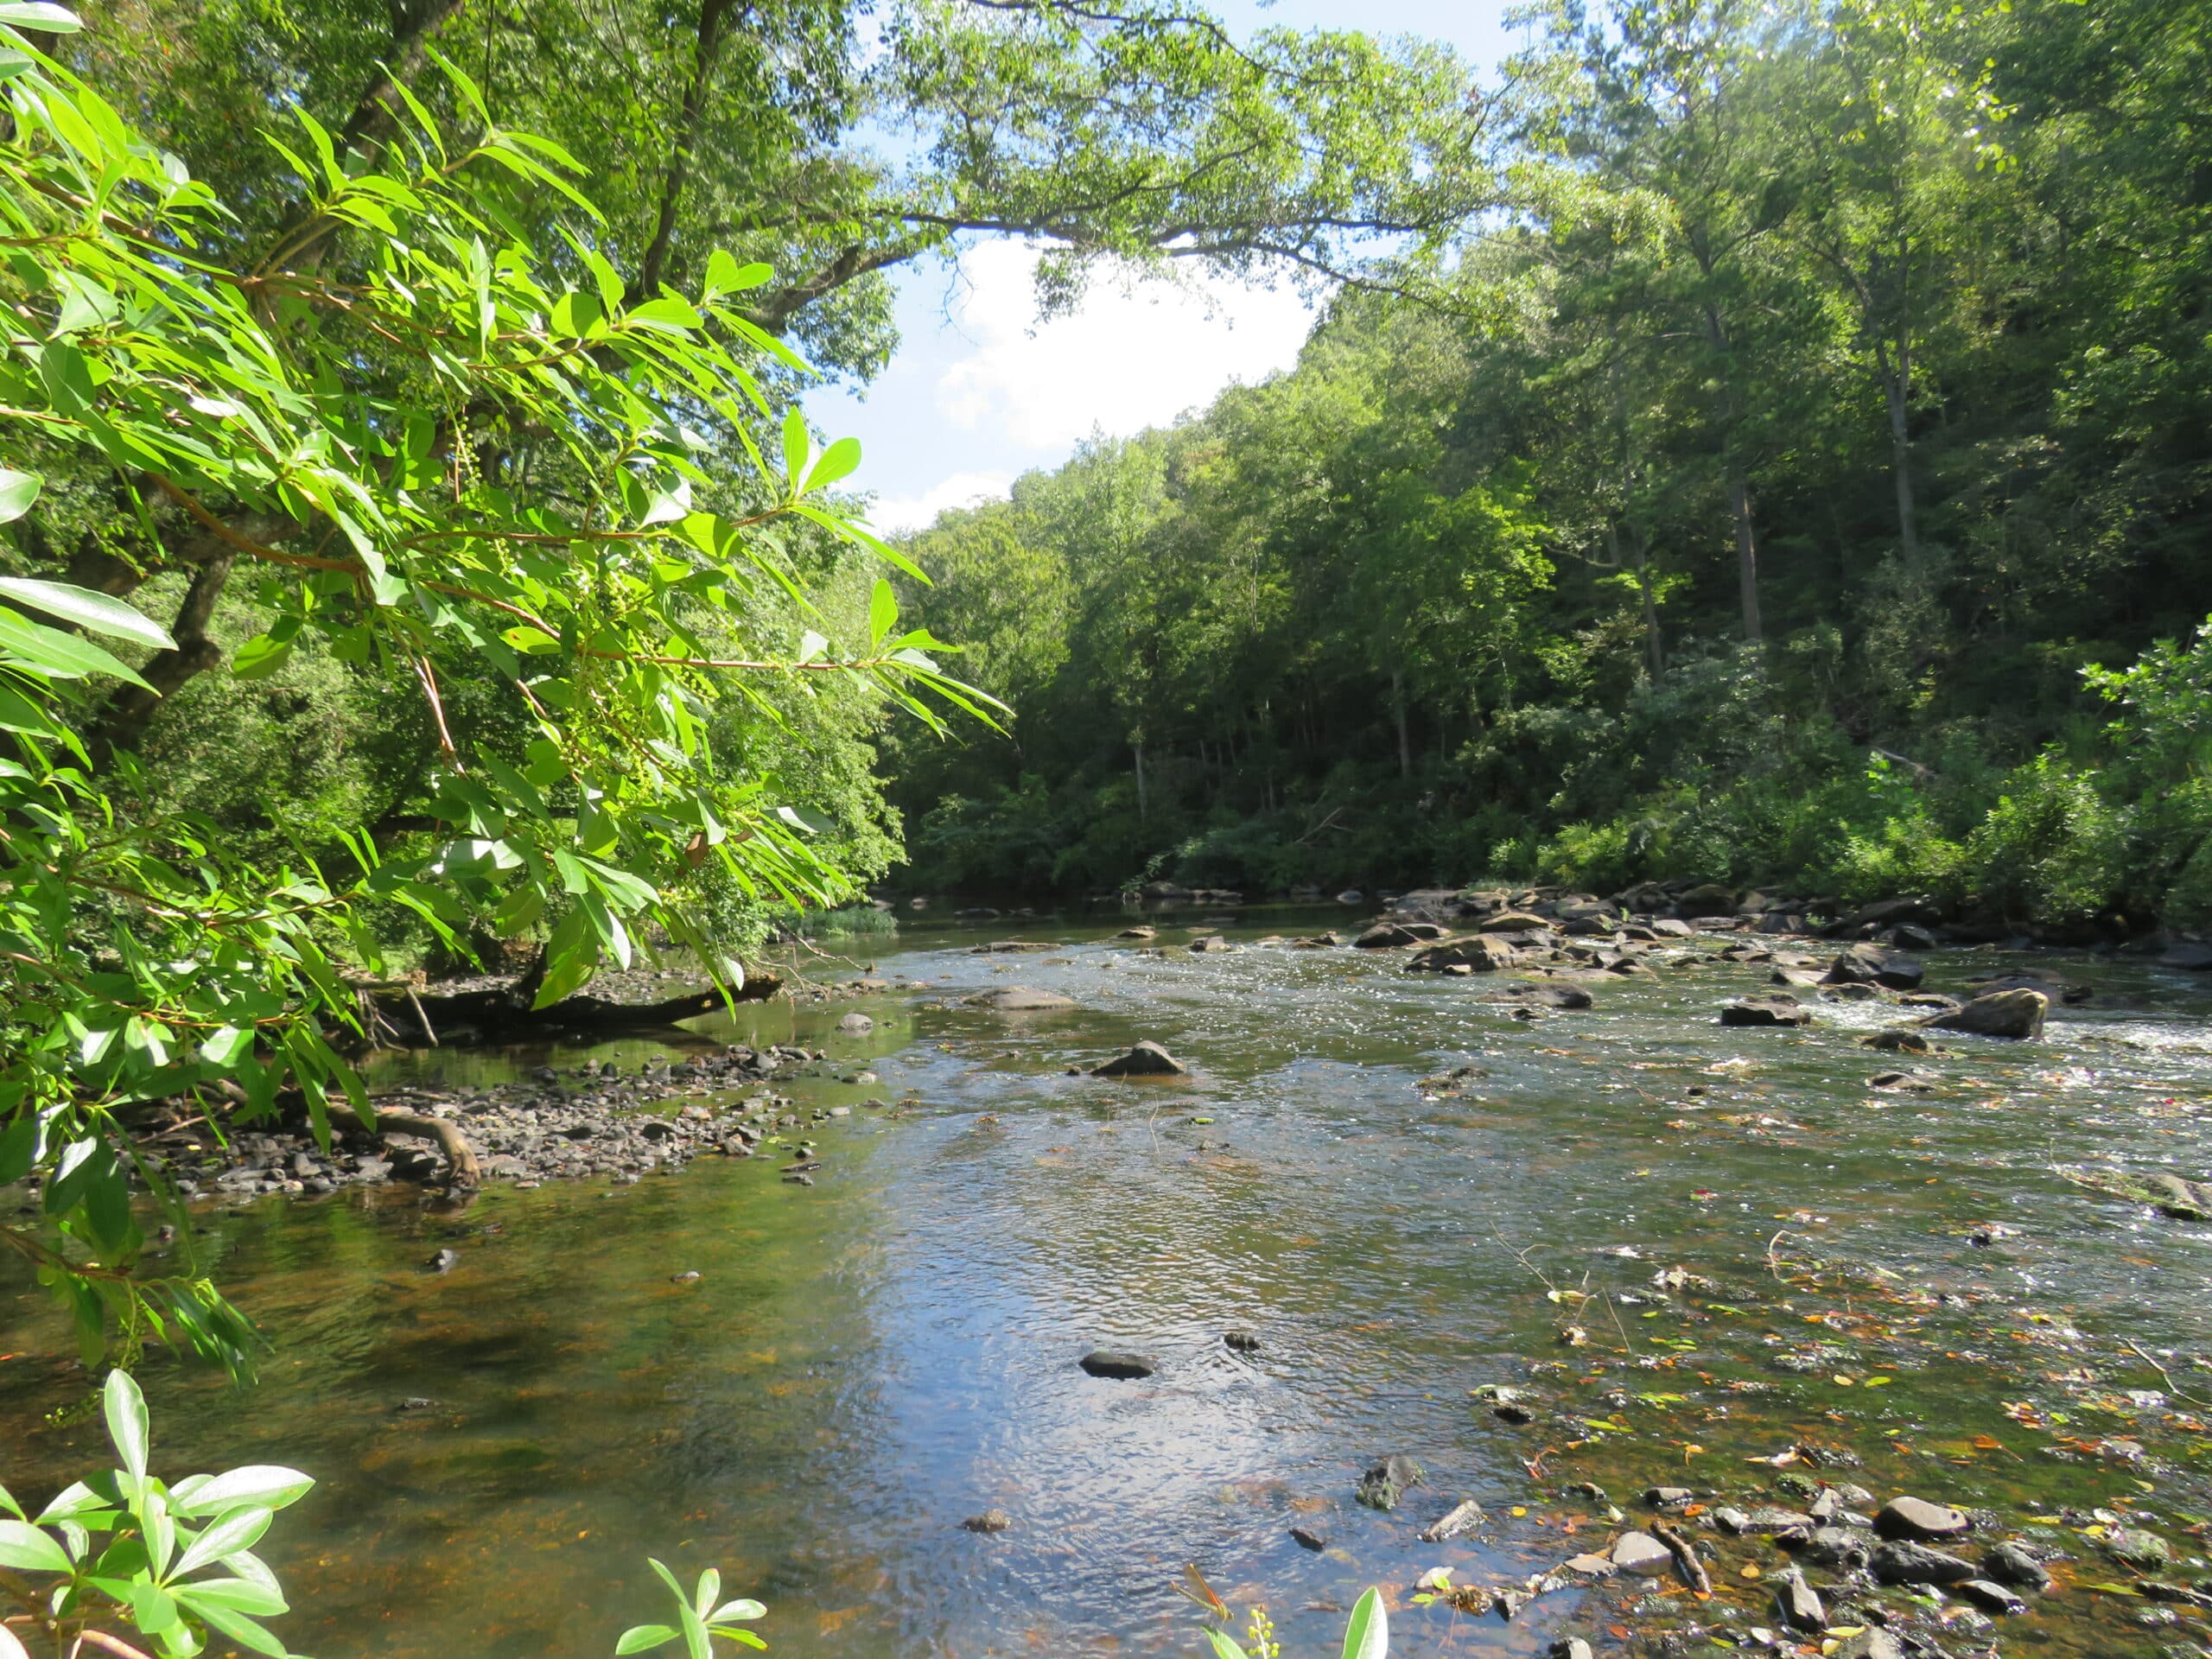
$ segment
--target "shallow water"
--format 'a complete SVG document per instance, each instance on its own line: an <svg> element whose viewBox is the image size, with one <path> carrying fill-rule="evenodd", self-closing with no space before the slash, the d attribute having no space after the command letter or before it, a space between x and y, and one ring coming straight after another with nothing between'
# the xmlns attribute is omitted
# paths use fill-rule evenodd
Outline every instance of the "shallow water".
<svg viewBox="0 0 2212 1659"><path fill-rule="evenodd" d="M1013 923L871 942L880 971L929 988L812 1007L755 1007L737 1035L827 1047L833 1074L790 1085L802 1103L855 1108L811 1136L827 1163L810 1190L780 1184L772 1159L702 1160L676 1177L487 1192L463 1213L436 1213L410 1191L261 1203L205 1218L219 1280L265 1326L275 1346L251 1393L149 1362L158 1468L287 1461L322 1480L264 1550L296 1592L285 1636L318 1656L604 1655L623 1624L655 1615L647 1554L763 1599L777 1654L909 1656L1192 1650L1192 1611L1167 1586L1188 1560L1237 1604L1266 1603L1293 1653L1328 1650L1357 1591L1449 1564L1462 1584L1525 1579L1611 1531L1567 1484L1596 1478L1622 1503L1656 1480L1756 1497L1777 1471L1746 1461L1808 1440L1859 1452L1866 1486L2024 1514L2132 1504L2203 1575L2212 1436L2185 1402L2132 1406L2116 1390L2170 1389L2135 1342L2188 1393L2212 1401L2212 1232L2074 1186L2061 1166L2212 1172L2210 986L2135 963L2036 957L2098 992L2031 1046L1956 1039L1921 1097L1865 1086L1894 1060L1856 1043L1897 1010L1825 1002L1811 1031L1722 1030L1713 1011L1769 969L1704 962L1594 988L1597 1008L1518 1022L1485 981L1402 975L1394 952L1244 950L1138 957L1102 920L1024 928L1065 946L1045 957L968 954ZM19 1497L41 1496L99 1452L98 1429L41 1422L85 1385L50 1354L67 1334L20 1275L1 1277L0 1466ZM1510 1624L1396 1599L1399 1654L1529 1655L1570 1630L1618 1647L1611 1590L1547 1595ZM2144 1604L2081 1587L2126 1576L2084 1555L2067 1588L1999 1633L2005 1651L2153 1655L2194 1628L2143 1629ZM1065 1074L1148 1035L1195 1066L1188 1081L1120 1084ZM1750 1541L1726 1544L1719 1600L1676 1620L1771 1622L1741 1565L1784 1564ZM1418 1456L1429 1477L1393 1515L1353 1503L1359 1471L1394 1451ZM1064 990L1078 1012L1004 1016L953 1005L1001 982ZM1096 1345L1137 1347L1164 1362L1151 1382L1093 1381L1075 1363ZM416 1078L477 1084L528 1056L428 1056ZM1466 1495L1493 1517L1477 1536L1429 1547L1414 1532ZM1540 1421L1509 1427L1469 1391L1494 1382L1533 1389ZM1932 989L2022 965L1994 952L1932 957ZM1280 913L1209 931L1243 941L1317 923ZM1714 1283L1673 1295L1651 1279L1675 1266ZM1014 1523L994 1537L957 1525L994 1506ZM1457 1095L1416 1085L1471 1064ZM860 1039L835 1028L855 1007L879 1021ZM421 1268L444 1244L462 1258L445 1276ZM1294 1523L1328 1536L1318 1555L1288 1538ZM1250 1357L1222 1344L1239 1327L1263 1339Z"/></svg>

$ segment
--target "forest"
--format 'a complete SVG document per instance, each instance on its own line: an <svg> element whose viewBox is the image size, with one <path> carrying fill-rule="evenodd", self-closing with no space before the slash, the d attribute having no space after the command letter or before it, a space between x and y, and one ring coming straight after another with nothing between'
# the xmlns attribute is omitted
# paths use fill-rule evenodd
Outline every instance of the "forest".
<svg viewBox="0 0 2212 1659"><path fill-rule="evenodd" d="M2086 939L2212 922L2204 697L2212 688L2208 248L2207 19L2202 7L2031 3L2009 6L1669 4L1545 10L1485 118L1499 195L1441 257L1340 286L1294 372L1230 391L1166 429L1092 442L1064 467L1021 478L1009 500L946 515L910 544L937 583L907 596L936 633L964 643L963 671L1016 709L1011 736L894 734L893 798L905 816L914 889L1071 894L1156 881L1247 891L1541 880L1610 893L1646 878L1765 884L1846 904L1915 892L1993 925Z"/></svg>

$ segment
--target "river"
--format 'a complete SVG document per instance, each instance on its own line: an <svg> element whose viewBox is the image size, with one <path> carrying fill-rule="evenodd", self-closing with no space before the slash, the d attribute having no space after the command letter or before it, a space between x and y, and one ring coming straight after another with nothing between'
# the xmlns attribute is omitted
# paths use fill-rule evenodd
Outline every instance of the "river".
<svg viewBox="0 0 2212 1659"><path fill-rule="evenodd" d="M1771 1548L1723 1540L1715 1599L1621 1612L1617 1587L1547 1594L1510 1622L1411 1601L1413 1580L1441 1564L1462 1584L1518 1581L1609 1535L1601 1504L1567 1488L1596 1480L1633 1519L1655 1483L1767 1503L1793 1445L1850 1451L1864 1465L1827 1478L1999 1512L2005 1529L2070 1547L2059 1591L1992 1638L1961 1620L1955 1649L2156 1656L2205 1616L2085 1587L2128 1575L2096 1558L2091 1510L2127 1510L2176 1548L2177 1582L2203 1578L2212 1431L2177 1390L2212 1401L2212 1231L2068 1182L2063 1168L2212 1170L2206 982L2132 961L2037 956L2034 964L2094 987L2035 1044L1956 1039L1931 1058L1875 1054L1857 1040L1898 1016L1879 1002L1821 1003L1808 1031L1719 1028L1726 996L1765 988L1766 966L1699 959L1593 988L1595 1008L1518 1020L1484 979L1405 975L1393 952L1287 950L1253 942L1338 918L1255 912L1217 931L1247 949L1137 954L1109 919L915 927L864 947L898 989L855 1001L754 1006L726 1037L812 1044L835 1063L790 1088L804 1105L854 1109L810 1135L824 1163L810 1188L781 1182L772 1158L702 1160L678 1176L493 1189L456 1213L401 1188L206 1211L215 1272L273 1344L251 1391L149 1360L157 1471L282 1461L320 1478L264 1548L300 1609L278 1628L319 1659L603 1656L623 1624L657 1616L647 1554L768 1603L761 1633L785 1656L1193 1652L1195 1612L1169 1586L1192 1562L1236 1605L1266 1604L1291 1655L1332 1651L1350 1602L1370 1582L1390 1589L1399 1654L1531 1655L1572 1631L1609 1649L1657 1624L1770 1625ZM41 1421L85 1389L43 1295L7 1266L0 1290L0 1472L21 1497L42 1497L101 1450L97 1424ZM1110 1083L1070 1071L1155 1038L1192 1066L1187 1080ZM1387 1515L1354 1503L1361 1470L1394 1452L1417 1457L1427 1480ZM413 1079L467 1085L554 1056L447 1054L412 1061ZM1005 983L1064 991L1077 1011L1007 1016L958 999ZM1094 1380L1077 1363L1096 1346L1139 1349L1161 1362L1150 1381ZM1999 952L1931 956L1934 989L2023 963ZM1429 1546L1415 1532L1466 1496L1491 1517L1475 1535ZM1059 949L1012 957L969 950L1014 926ZM1523 1389L1534 1423L1503 1422L1475 1389ZM1927 1093L1869 1087L1895 1061L1921 1071ZM992 1535L958 1523L995 1508L1012 1524ZM633 1070L645 1045L603 1051Z"/></svg>

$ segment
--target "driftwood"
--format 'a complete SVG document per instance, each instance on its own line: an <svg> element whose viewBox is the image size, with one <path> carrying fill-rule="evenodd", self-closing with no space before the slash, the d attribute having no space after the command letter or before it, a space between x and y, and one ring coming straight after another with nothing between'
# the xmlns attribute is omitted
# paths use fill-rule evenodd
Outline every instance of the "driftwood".
<svg viewBox="0 0 2212 1659"><path fill-rule="evenodd" d="M421 994L403 987L377 989L375 995L385 1037L402 1044L436 1046L460 1038L486 1041L524 1040L556 1033L600 1037L662 1030L723 1007L722 993L709 988L648 1003L624 1003L589 995L572 996L543 1009L531 1007L527 985L444 995ZM732 998L740 1002L769 999L782 988L782 980L769 974L751 976Z"/></svg>
<svg viewBox="0 0 2212 1659"><path fill-rule="evenodd" d="M481 1185L483 1173L475 1154L458 1127L448 1119L381 1108L375 1109L378 1135L403 1135L434 1140L448 1159L449 1184L454 1187L473 1189Z"/></svg>
<svg viewBox="0 0 2212 1659"><path fill-rule="evenodd" d="M1708 1573L1690 1544L1678 1534L1662 1523L1655 1522L1650 1524L1650 1533L1672 1555L1681 1575L1689 1588L1698 1594L1710 1596L1713 1591Z"/></svg>

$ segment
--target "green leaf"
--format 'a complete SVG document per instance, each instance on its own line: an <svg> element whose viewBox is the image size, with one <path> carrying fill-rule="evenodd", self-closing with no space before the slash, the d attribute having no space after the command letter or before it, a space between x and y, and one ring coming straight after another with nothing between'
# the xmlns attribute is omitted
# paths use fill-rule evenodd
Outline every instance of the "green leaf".
<svg viewBox="0 0 2212 1659"><path fill-rule="evenodd" d="M672 1627L658 1624L647 1624L630 1628L622 1632L614 1651L617 1656L626 1656L645 1651L677 1639L680 1632Z"/></svg>
<svg viewBox="0 0 2212 1659"><path fill-rule="evenodd" d="M265 678L274 674L283 666L293 651L293 640L280 640L265 632L245 642L232 655L232 673L237 679L250 680Z"/></svg>
<svg viewBox="0 0 2212 1659"><path fill-rule="evenodd" d="M154 689L136 672L104 649L78 637L29 620L12 610L0 608L0 660L12 660L56 678L82 678L102 674L123 679L150 691Z"/></svg>
<svg viewBox="0 0 2212 1659"><path fill-rule="evenodd" d="M109 595L65 583L28 578L0 577L0 595L45 612L94 632L125 639L158 649L175 650L177 645L168 630L122 601Z"/></svg>
<svg viewBox="0 0 2212 1659"><path fill-rule="evenodd" d="M27 513L39 494L43 481L39 475L0 467L0 524L13 522Z"/></svg>
<svg viewBox="0 0 2212 1659"><path fill-rule="evenodd" d="M10 1186L29 1173L35 1152L39 1125L36 1116L26 1109L0 1131L0 1187Z"/></svg>
<svg viewBox="0 0 2212 1659"><path fill-rule="evenodd" d="M879 578L874 584L871 597L869 614L872 648L880 648L898 620L899 608L894 593L887 581Z"/></svg>
<svg viewBox="0 0 2212 1659"><path fill-rule="evenodd" d="M858 467L862 454L859 440L849 436L836 440L825 449L809 472L802 488L802 493L810 493L824 488L848 476Z"/></svg>
<svg viewBox="0 0 2212 1659"><path fill-rule="evenodd" d="M313 1478L296 1470L278 1465L245 1465L212 1478L200 1477L177 1484L171 1492L171 1508L179 1516L190 1517L217 1514L244 1505L255 1505L270 1510L283 1509L306 1494L315 1484Z"/></svg>
<svg viewBox="0 0 2212 1659"><path fill-rule="evenodd" d="M240 1550L251 1549L267 1530L274 1517L271 1510L261 1507L245 1507L226 1512L192 1541L176 1564L175 1573L181 1577Z"/></svg>
<svg viewBox="0 0 2212 1659"><path fill-rule="evenodd" d="M69 1573L73 1567L69 1558L59 1544L40 1529L18 1520L0 1521L0 1567L36 1572Z"/></svg>
<svg viewBox="0 0 2212 1659"><path fill-rule="evenodd" d="M271 1659L289 1659L283 1644L270 1632L252 1620L215 1602L192 1598L188 1604L207 1625L245 1646Z"/></svg>
<svg viewBox="0 0 2212 1659"><path fill-rule="evenodd" d="M149 1419L143 1395L134 1379L126 1372L118 1369L111 1372L103 1388L103 1409L109 1433L130 1474L143 1482L147 1471L149 1445Z"/></svg>
<svg viewBox="0 0 2212 1659"><path fill-rule="evenodd" d="M1388 1650L1388 1618L1377 1589L1370 1587L1358 1599L1350 1618L1342 1650L1343 1659L1384 1659Z"/></svg>
<svg viewBox="0 0 2212 1659"><path fill-rule="evenodd" d="M189 1608L204 1602L256 1617L277 1616L289 1611L283 1594L266 1585L242 1578L204 1580L174 1586L178 1599Z"/></svg>
<svg viewBox="0 0 2212 1659"><path fill-rule="evenodd" d="M32 31L54 34L78 33L83 24L74 13L48 0L0 0L0 24Z"/></svg>
<svg viewBox="0 0 2212 1659"><path fill-rule="evenodd" d="M751 1620L765 1617L766 1610L763 1604L753 1599L737 1599L723 1604L706 1615L710 1624L719 1624L732 1620Z"/></svg>
<svg viewBox="0 0 2212 1659"><path fill-rule="evenodd" d="M1204 1630L1217 1659L1248 1659L1245 1650L1232 1638L1223 1631L1208 1627Z"/></svg>
<svg viewBox="0 0 2212 1659"><path fill-rule="evenodd" d="M801 481L812 448L805 421L800 410L795 406L786 412L781 433L786 477L794 493L801 493Z"/></svg>
<svg viewBox="0 0 2212 1659"><path fill-rule="evenodd" d="M168 1592L157 1585L149 1581L140 1581L132 1586L130 1598L132 1620L138 1629L146 1635L157 1637L179 1628L181 1621L176 1602Z"/></svg>
<svg viewBox="0 0 2212 1659"><path fill-rule="evenodd" d="M768 265L756 262L740 266L734 257L726 250L717 249L709 255L703 285L703 296L709 302L724 295L752 289L769 281L773 272Z"/></svg>

